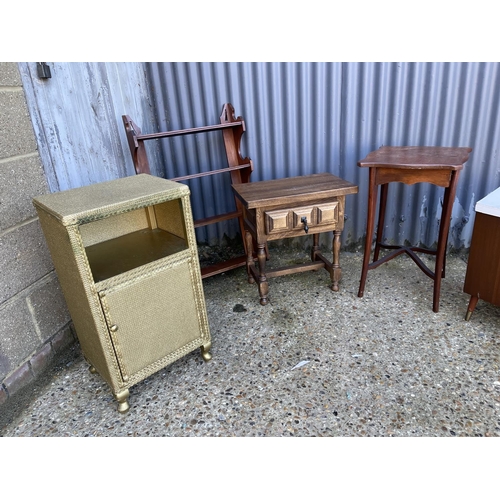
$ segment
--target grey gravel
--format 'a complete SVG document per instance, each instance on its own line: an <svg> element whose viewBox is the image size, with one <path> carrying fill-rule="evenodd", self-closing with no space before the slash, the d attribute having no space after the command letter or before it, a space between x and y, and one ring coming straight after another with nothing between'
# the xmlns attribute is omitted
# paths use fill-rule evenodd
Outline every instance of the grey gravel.
<svg viewBox="0 0 500 500"><path fill-rule="evenodd" d="M339 293L330 291L327 271L309 272L270 279L270 304L261 307L256 284L248 284L244 268L203 280L213 345L213 360L205 364L197 350L131 388L129 413L119 414L112 393L100 377L90 373L77 345L72 358L61 369L53 370L12 422L1 431L3 436L371 436L500 436L500 308L480 301L469 323L464 320L469 297L462 291L466 268L465 257L447 256L447 274L442 283L440 313L432 313L432 283L409 258L400 257L368 273L364 298L357 298L362 254L341 252L343 276ZM303 261L307 256L293 248L272 248L270 267Z"/></svg>

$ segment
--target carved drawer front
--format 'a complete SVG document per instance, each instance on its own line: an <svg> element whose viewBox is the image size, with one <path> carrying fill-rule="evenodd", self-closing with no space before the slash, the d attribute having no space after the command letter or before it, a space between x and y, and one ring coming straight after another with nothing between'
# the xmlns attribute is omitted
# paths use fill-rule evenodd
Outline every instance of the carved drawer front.
<svg viewBox="0 0 500 500"><path fill-rule="evenodd" d="M307 217L307 222L309 225L313 224L313 217L314 207L310 206L306 207L294 208L292 211L293 216L292 217L292 225L291 229L303 229L304 223L300 220L304 217Z"/></svg>
<svg viewBox="0 0 500 500"><path fill-rule="evenodd" d="M316 206L317 212L317 224L328 224L337 223L339 218L339 203L336 201L328 203L319 205Z"/></svg>
<svg viewBox="0 0 500 500"><path fill-rule="evenodd" d="M315 226L336 226L339 222L339 201L332 201L324 204L269 211L265 212L266 233L270 235L282 232L298 231L297 232L303 231L304 227L303 217L307 218L307 224L311 229Z"/></svg>
<svg viewBox="0 0 500 500"><path fill-rule="evenodd" d="M271 234L279 232L289 230L289 209L270 211L265 213L266 231L267 234Z"/></svg>

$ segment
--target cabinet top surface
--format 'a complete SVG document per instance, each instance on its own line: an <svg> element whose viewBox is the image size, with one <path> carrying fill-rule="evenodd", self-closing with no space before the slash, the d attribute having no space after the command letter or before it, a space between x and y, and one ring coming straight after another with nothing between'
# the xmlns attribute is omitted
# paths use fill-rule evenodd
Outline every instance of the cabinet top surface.
<svg viewBox="0 0 500 500"><path fill-rule="evenodd" d="M142 207L159 203L173 199L189 193L189 188L185 185L147 174L140 174L63 191L47 194L34 198L33 202L36 207L51 214L60 220L65 226L96 219Z"/></svg>
<svg viewBox="0 0 500 500"><path fill-rule="evenodd" d="M485 197L477 202L475 208L476 212L484 213L492 216L500 217L500 187L490 193Z"/></svg>
<svg viewBox="0 0 500 500"><path fill-rule="evenodd" d="M349 194L354 194L358 192L358 187L351 183L329 173L316 174L240 184L233 184L232 187L236 195L248 208L271 207L300 202L309 203L336 196L343 196Z"/></svg>
<svg viewBox="0 0 500 500"><path fill-rule="evenodd" d="M427 168L444 168L456 170L461 170L464 164L468 159L472 149L468 147L450 147L428 146L404 146L398 147L384 146L376 150L371 152L362 160L358 161L358 166L363 167L377 167L410 168L418 169Z"/></svg>

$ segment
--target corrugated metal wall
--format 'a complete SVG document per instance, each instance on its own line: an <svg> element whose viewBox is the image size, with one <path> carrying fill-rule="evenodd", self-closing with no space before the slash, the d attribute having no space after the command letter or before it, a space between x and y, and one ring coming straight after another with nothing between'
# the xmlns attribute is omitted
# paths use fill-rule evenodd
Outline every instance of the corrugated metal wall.
<svg viewBox="0 0 500 500"><path fill-rule="evenodd" d="M499 127L500 65L494 63L149 63L148 70L155 99L158 126L165 130L216 123L222 103L230 101L246 121L247 131L244 137L245 153L253 159L255 167L253 179L258 180L328 171L360 185L359 195L347 199L344 245L362 240L365 229L368 172L357 167L357 161L382 145L418 145L471 146L473 152L461 178L453 212L450 245L457 248L470 245L475 202L500 184L500 166L498 160L500 141ZM391 185L385 237L399 243L406 241L432 246L437 240L443 190L426 184L413 186ZM173 150L164 151L163 161L168 176L172 168L177 176L207 155L196 155L196 142L180 145L177 155ZM195 210L210 214L213 208L211 202L222 187L206 185L193 199ZM227 204L231 197L226 194L221 204ZM192 158L184 157L189 150Z"/></svg>
<svg viewBox="0 0 500 500"><path fill-rule="evenodd" d="M235 63L148 63L148 72L156 104L157 121L161 130L172 130L218 123L223 104L229 101L234 106L236 115L244 118L247 130L242 139L242 154L251 158L254 163L253 181L319 172L327 170L339 174L340 143L339 126L341 115L341 64ZM226 163L220 132L162 141L163 158L159 170L164 166L164 176L173 177L196 169L215 168L222 162ZM194 217L208 216L235 208L229 179L218 176L190 182ZM234 220L215 226L209 226L199 231L199 238L208 242L222 238L225 233L232 238L239 230Z"/></svg>
<svg viewBox="0 0 500 500"><path fill-rule="evenodd" d="M60 189L116 176L130 175L132 170L121 118L121 114L129 114L145 133L218 123L222 105L231 101L237 114L244 117L247 127L242 143L242 154L253 159L255 169L252 178L258 180L329 171L359 185L359 194L348 197L343 245L358 244L364 237L366 216L368 171L357 167L357 161L382 145L418 145L471 146L473 151L459 182L449 242L454 248L468 247L471 239L475 202L500 185L500 167L498 156L500 141L500 63L206 63L54 63L54 85L59 73L70 75L49 94L45 84L44 106L57 108L53 132L38 135L51 152L50 161ZM432 246L436 241L441 208L442 189L422 184L413 186L390 185L386 237L392 241ZM212 133L164 140L148 144L154 174L170 177L214 167L226 161L220 137ZM193 211L198 218L232 208L233 200L228 181L217 176L191 182ZM225 233L232 238L239 230L233 220L198 231L200 241L219 242ZM35 83L32 99L41 99L43 84ZM82 148L83 138L93 135L97 143ZM40 129L53 130L43 123L47 116L40 112ZM85 155L98 159L99 166L88 165ZM81 93L77 100L68 89Z"/></svg>
<svg viewBox="0 0 500 500"><path fill-rule="evenodd" d="M500 94L500 65L496 63L352 63L344 65L343 119L341 127L345 136L342 141L343 152L341 161L350 172L356 162L372 150L384 145L471 146L473 151L461 175L454 207L449 242L454 248L469 247L472 234L475 202L500 185L500 165L498 155L500 144L499 98ZM430 246L436 242L443 190L426 184L412 186L390 185L385 235L390 239L402 244L405 240ZM355 235L361 235L366 220L367 172L359 168L354 170L352 180L360 186L358 209L353 215L356 219Z"/></svg>

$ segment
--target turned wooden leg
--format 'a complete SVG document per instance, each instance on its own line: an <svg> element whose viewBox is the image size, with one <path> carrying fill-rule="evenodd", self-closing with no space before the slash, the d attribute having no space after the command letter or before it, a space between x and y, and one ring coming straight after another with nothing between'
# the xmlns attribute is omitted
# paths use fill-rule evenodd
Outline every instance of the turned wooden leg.
<svg viewBox="0 0 500 500"><path fill-rule="evenodd" d="M339 282L341 278L340 255L340 241L341 231L334 231L334 235L332 245L333 259L331 275L332 283L331 288L334 292L339 290Z"/></svg>
<svg viewBox="0 0 500 500"><path fill-rule="evenodd" d="M247 229L245 232L245 238L247 254L247 258L246 262L248 279L248 283L253 284L255 281L251 272L251 268L254 264L253 253L253 239L251 234Z"/></svg>
<svg viewBox="0 0 500 500"><path fill-rule="evenodd" d="M129 407L128 399L130 394L128 389L126 389L114 395L118 403L118 411L121 413L125 413L129 410L130 406Z"/></svg>
<svg viewBox="0 0 500 500"><path fill-rule="evenodd" d="M261 305L266 305L268 302L268 283L265 274L266 253L265 244L258 244L257 254L259 270L259 274L258 285Z"/></svg>
<svg viewBox="0 0 500 500"><path fill-rule="evenodd" d="M470 320L470 318L477 304L479 297L477 296L471 296L468 306L467 312L465 318L466 321Z"/></svg>
<svg viewBox="0 0 500 500"><path fill-rule="evenodd" d="M210 342L202 346L201 347L201 354L204 361L207 362L211 360L212 358L212 354L209 352L211 348L211 344Z"/></svg>
<svg viewBox="0 0 500 500"><path fill-rule="evenodd" d="M318 253L319 247L319 233L313 235L313 245L311 251L311 260L314 261L316 260L316 254Z"/></svg>
<svg viewBox="0 0 500 500"><path fill-rule="evenodd" d="M370 257L374 226L377 197L377 187L375 183L376 168L370 168L369 177L369 194L368 205L367 224L365 244L363 263L359 289L358 293L358 297L363 297L366 280L367 276Z"/></svg>

